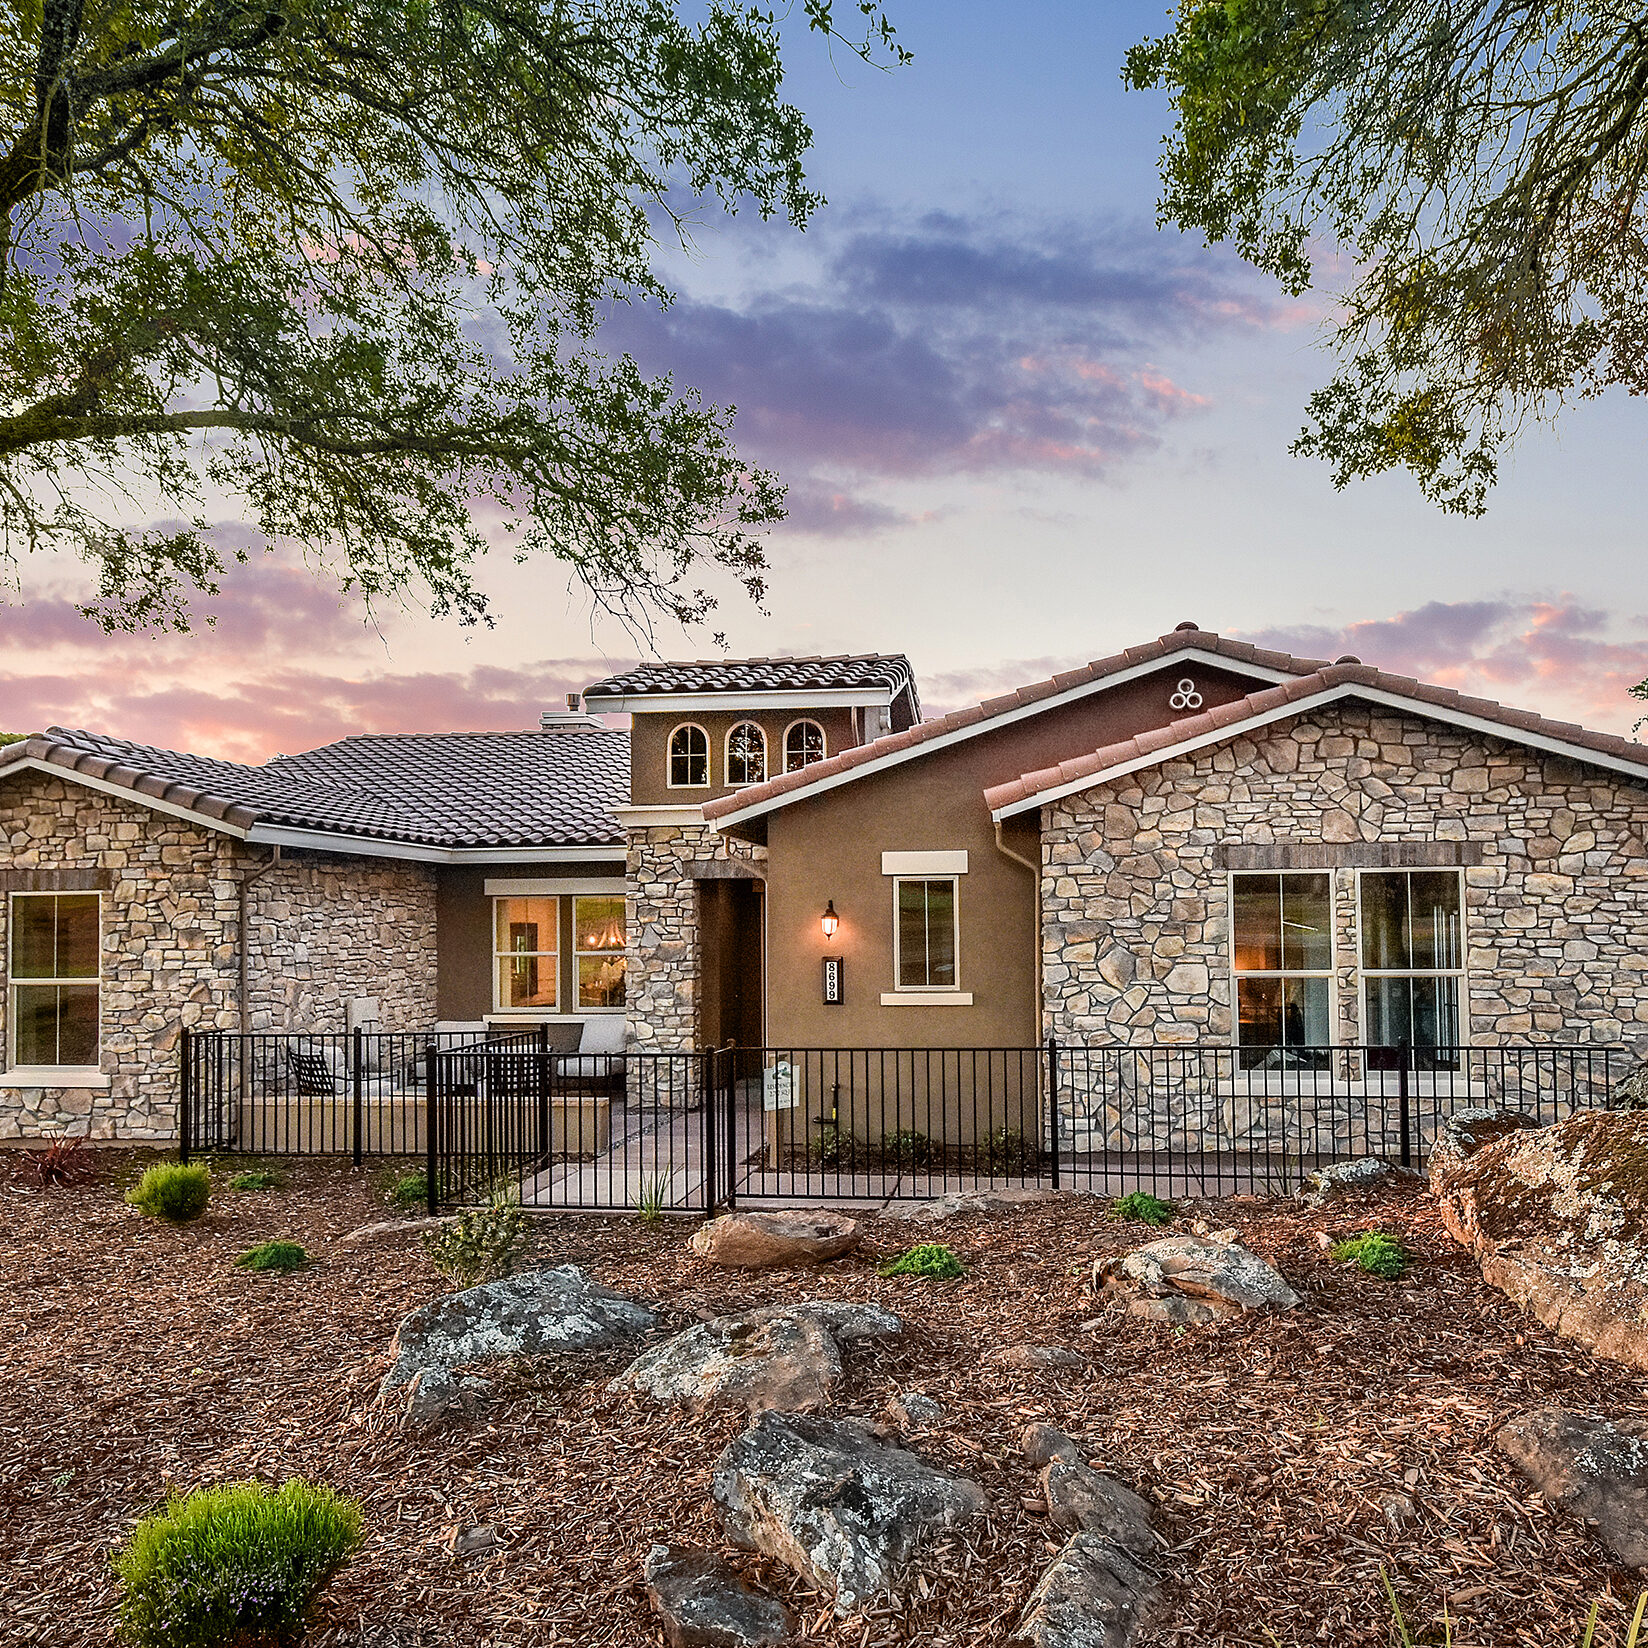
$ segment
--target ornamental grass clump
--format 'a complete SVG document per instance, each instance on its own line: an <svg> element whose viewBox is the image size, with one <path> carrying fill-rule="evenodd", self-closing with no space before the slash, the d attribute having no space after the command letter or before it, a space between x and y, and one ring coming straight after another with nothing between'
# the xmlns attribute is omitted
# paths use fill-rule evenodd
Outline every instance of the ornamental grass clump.
<svg viewBox="0 0 1648 1648"><path fill-rule="evenodd" d="M239 1255L235 1261L236 1266L254 1272L291 1273L307 1267L309 1256L301 1244L280 1240L270 1240Z"/></svg>
<svg viewBox="0 0 1648 1648"><path fill-rule="evenodd" d="M1334 1261L1354 1263L1363 1271L1389 1281L1400 1279L1410 1266L1410 1257L1397 1239L1381 1231L1371 1230L1337 1244L1330 1250Z"/></svg>
<svg viewBox="0 0 1648 1648"><path fill-rule="evenodd" d="M119 1635L133 1648L293 1648L302 1641L307 1621L319 1594L363 1541L360 1506L325 1487L290 1478L277 1491L255 1482L228 1484L171 1496L164 1510L142 1520L112 1562L124 1589L119 1611Z"/></svg>
<svg viewBox="0 0 1648 1648"><path fill-rule="evenodd" d="M200 1217L208 1205L211 1181L208 1169L202 1164L163 1163L147 1169L134 1187L126 1192L125 1200L146 1214L175 1223L184 1223Z"/></svg>
<svg viewBox="0 0 1648 1648"><path fill-rule="evenodd" d="M1176 1212L1174 1205L1149 1193L1136 1191L1116 1199L1112 1205L1112 1215L1119 1219L1137 1221L1153 1227L1163 1227L1174 1219Z"/></svg>
<svg viewBox="0 0 1648 1648"><path fill-rule="evenodd" d="M965 1275L965 1267L955 1253L944 1244L925 1243L914 1246L893 1261L879 1269L878 1274L883 1277L913 1276L942 1279L955 1279Z"/></svg>

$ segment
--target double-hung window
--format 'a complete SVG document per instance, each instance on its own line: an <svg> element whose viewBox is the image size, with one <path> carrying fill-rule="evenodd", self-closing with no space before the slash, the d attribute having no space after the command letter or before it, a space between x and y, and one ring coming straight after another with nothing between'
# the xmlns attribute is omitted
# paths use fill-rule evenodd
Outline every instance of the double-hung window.
<svg viewBox="0 0 1648 1648"><path fill-rule="evenodd" d="M1372 1046L1418 1048L1420 1068L1455 1068L1461 1039L1462 893L1459 870L1363 871L1360 878L1361 963L1364 1001L1363 1039Z"/></svg>
<svg viewBox="0 0 1648 1648"><path fill-rule="evenodd" d="M626 941L625 902L623 896L589 896L574 899L574 947L576 956L579 1008L621 1008L625 1006Z"/></svg>
<svg viewBox="0 0 1648 1648"><path fill-rule="evenodd" d="M958 974L957 878L895 878L895 977L899 991L956 990Z"/></svg>
<svg viewBox="0 0 1648 1648"><path fill-rule="evenodd" d="M1242 1069L1312 1067L1325 1063L1332 1036L1333 965L1331 880L1327 873L1240 872L1233 875L1233 958L1239 1062Z"/></svg>
<svg viewBox="0 0 1648 1648"><path fill-rule="evenodd" d="M100 896L96 893L13 893L10 914L11 1059L14 1066L95 1068L99 1061Z"/></svg>
<svg viewBox="0 0 1648 1648"><path fill-rule="evenodd" d="M554 1011L558 1005L559 898L551 897L500 897L495 899L495 940L496 1009L500 1011L523 1010Z"/></svg>

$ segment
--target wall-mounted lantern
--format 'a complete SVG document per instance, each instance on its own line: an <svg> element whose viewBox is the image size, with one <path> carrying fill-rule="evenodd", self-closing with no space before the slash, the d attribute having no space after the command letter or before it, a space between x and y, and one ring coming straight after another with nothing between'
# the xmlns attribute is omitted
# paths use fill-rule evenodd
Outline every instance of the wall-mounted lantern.
<svg viewBox="0 0 1648 1648"><path fill-rule="evenodd" d="M840 919L830 899L821 920L822 931L826 941L832 940L838 929Z"/></svg>

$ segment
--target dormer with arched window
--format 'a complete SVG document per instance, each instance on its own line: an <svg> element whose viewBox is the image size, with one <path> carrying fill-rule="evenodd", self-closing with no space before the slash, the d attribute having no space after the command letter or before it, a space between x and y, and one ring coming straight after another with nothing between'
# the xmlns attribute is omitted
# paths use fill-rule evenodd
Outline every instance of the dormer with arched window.
<svg viewBox="0 0 1648 1648"><path fill-rule="evenodd" d="M762 783L767 777L766 734L760 725L753 721L740 721L729 730L726 743L726 781L730 788Z"/></svg>
<svg viewBox="0 0 1648 1648"><path fill-rule="evenodd" d="M695 723L686 723L676 727L671 734L668 749L668 784L671 789L702 789L710 786L710 747L708 733Z"/></svg>
<svg viewBox="0 0 1648 1648"><path fill-rule="evenodd" d="M827 753L824 729L818 722L810 719L794 721L786 730L784 740L784 772L794 772L823 760Z"/></svg>

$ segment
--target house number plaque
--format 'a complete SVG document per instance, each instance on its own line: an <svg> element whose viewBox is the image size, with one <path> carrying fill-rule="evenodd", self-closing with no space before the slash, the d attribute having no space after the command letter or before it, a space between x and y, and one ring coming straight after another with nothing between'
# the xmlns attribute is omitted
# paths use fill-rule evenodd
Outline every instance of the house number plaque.
<svg viewBox="0 0 1648 1648"><path fill-rule="evenodd" d="M844 965L842 956L825 956L822 961L823 1005L841 1005L844 1001Z"/></svg>

